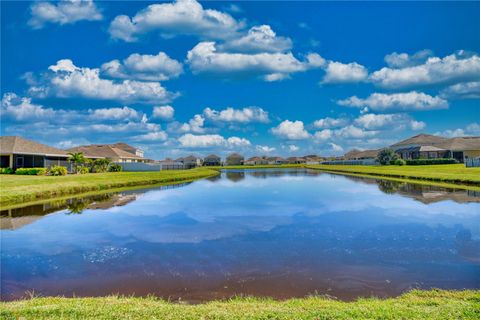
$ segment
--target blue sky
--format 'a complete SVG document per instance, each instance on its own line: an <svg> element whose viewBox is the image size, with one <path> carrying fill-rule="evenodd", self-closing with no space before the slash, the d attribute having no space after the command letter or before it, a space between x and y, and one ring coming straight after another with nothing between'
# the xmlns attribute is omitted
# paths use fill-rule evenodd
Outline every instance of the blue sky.
<svg viewBox="0 0 480 320"><path fill-rule="evenodd" d="M204 155L213 152L223 155L238 150L247 155L301 155L306 154L339 155L354 147L362 149L377 148L421 132L451 136L480 135L480 2L449 3L445 2L354 3L340 2L197 2L193 0L182 0L174 2L113 1L17 2L1 2L1 116L1 135L19 135L62 148L83 144L123 141L142 147L151 158L175 157L190 153Z"/></svg>

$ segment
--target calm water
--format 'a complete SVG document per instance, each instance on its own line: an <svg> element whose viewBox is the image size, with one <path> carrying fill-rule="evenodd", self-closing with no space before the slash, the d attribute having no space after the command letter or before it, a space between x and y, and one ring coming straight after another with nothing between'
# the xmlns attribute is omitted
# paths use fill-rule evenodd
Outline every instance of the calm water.
<svg viewBox="0 0 480 320"><path fill-rule="evenodd" d="M271 296L277 298L326 294L347 300L362 296L394 296L412 288L480 288L480 193L369 179L361 179L301 170L256 170L252 171L229 171L216 178L168 188L147 189L51 203L1 212L1 299L6 300L23 297L28 290L43 295L89 296L115 293L143 295L154 294L165 298L198 301L241 295Z"/></svg>

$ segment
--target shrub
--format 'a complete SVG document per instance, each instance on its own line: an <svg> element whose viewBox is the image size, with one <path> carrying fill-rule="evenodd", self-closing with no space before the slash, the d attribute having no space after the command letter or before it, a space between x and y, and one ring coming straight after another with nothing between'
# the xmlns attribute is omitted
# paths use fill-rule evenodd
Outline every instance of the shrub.
<svg viewBox="0 0 480 320"><path fill-rule="evenodd" d="M377 160L380 164L384 165L391 164L398 158L397 154L391 149L383 149L378 153Z"/></svg>
<svg viewBox="0 0 480 320"><path fill-rule="evenodd" d="M87 167L81 167L81 169L79 171L80 174L86 174L90 172L90 169Z"/></svg>
<svg viewBox="0 0 480 320"><path fill-rule="evenodd" d="M108 171L111 172L121 172L123 169L121 165L114 163L113 163L108 167Z"/></svg>
<svg viewBox="0 0 480 320"><path fill-rule="evenodd" d="M395 165L402 166L406 165L406 161L402 159L396 159L394 162Z"/></svg>
<svg viewBox="0 0 480 320"><path fill-rule="evenodd" d="M11 168L7 167L5 168L0 168L0 174L13 174L14 172L15 171Z"/></svg>
<svg viewBox="0 0 480 320"><path fill-rule="evenodd" d="M47 172L46 168L18 168L15 172L15 174L22 175L45 175Z"/></svg>
<svg viewBox="0 0 480 320"><path fill-rule="evenodd" d="M106 158L104 159L97 159L93 161L93 165L94 171L98 173L107 172L109 166L111 162L111 160Z"/></svg>
<svg viewBox="0 0 480 320"><path fill-rule="evenodd" d="M57 165L50 167L50 174L53 176L62 176L67 175L68 172L66 167L62 166L55 166Z"/></svg>
<svg viewBox="0 0 480 320"><path fill-rule="evenodd" d="M456 159L450 158L436 158L434 159L421 159L407 160L406 163L408 165L428 165L447 164L454 164L459 163Z"/></svg>

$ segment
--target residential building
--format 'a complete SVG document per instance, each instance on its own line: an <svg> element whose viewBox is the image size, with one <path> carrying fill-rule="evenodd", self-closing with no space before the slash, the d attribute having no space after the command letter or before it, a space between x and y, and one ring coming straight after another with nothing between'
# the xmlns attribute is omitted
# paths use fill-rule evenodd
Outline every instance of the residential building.
<svg viewBox="0 0 480 320"><path fill-rule="evenodd" d="M177 159L176 161L183 163L183 164L185 167L185 169L189 169L194 168L200 166L202 166L203 161L201 158L191 155L186 157Z"/></svg>
<svg viewBox="0 0 480 320"><path fill-rule="evenodd" d="M219 156L213 154L206 156L203 160L203 165L206 166L220 166L221 164L221 159Z"/></svg>
<svg viewBox="0 0 480 320"><path fill-rule="evenodd" d="M226 157L226 165L243 165L244 163L244 157L241 155L237 153L233 153Z"/></svg>
<svg viewBox="0 0 480 320"><path fill-rule="evenodd" d="M44 167L48 168L54 165L59 165L64 166L70 169L70 164L68 161L68 155L65 151L17 136L2 136L0 139L0 154L1 162L0 167L9 167L15 170L18 168L23 168Z"/></svg>
<svg viewBox="0 0 480 320"><path fill-rule="evenodd" d="M85 158L94 159L109 159L113 162L152 162L152 160L144 158L141 150L131 146L124 143L118 143L114 144L97 144L80 146L68 149L65 151L72 153L77 153L82 152Z"/></svg>
<svg viewBox="0 0 480 320"><path fill-rule="evenodd" d="M162 160L158 162L160 164L161 168L161 170L181 170L185 169L185 167L183 163L179 161L174 160L169 158L164 159L166 160Z"/></svg>
<svg viewBox="0 0 480 320"><path fill-rule="evenodd" d="M302 157L288 157L287 160L289 164L305 164L306 162L306 160Z"/></svg>
<svg viewBox="0 0 480 320"><path fill-rule="evenodd" d="M243 163L246 165L264 165L268 164L268 161L266 157L261 157L255 156L250 158L249 158Z"/></svg>
<svg viewBox="0 0 480 320"><path fill-rule="evenodd" d="M381 149L367 150L359 151L361 150L353 149L345 154L344 157L347 160L359 160L376 159Z"/></svg>
<svg viewBox="0 0 480 320"><path fill-rule="evenodd" d="M288 162L287 160L281 157L275 156L271 157L267 157L266 159L268 164L271 165L278 165L287 164Z"/></svg>

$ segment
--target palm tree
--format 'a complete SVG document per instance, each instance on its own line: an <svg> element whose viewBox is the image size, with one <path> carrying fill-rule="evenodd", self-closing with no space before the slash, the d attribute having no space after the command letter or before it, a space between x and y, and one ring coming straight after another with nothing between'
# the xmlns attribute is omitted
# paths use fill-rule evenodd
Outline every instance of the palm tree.
<svg viewBox="0 0 480 320"><path fill-rule="evenodd" d="M69 156L68 161L73 163L73 166L75 173L79 173L83 163L84 163L86 159L85 158L83 152L79 152L75 153L76 152L67 153L69 154Z"/></svg>

